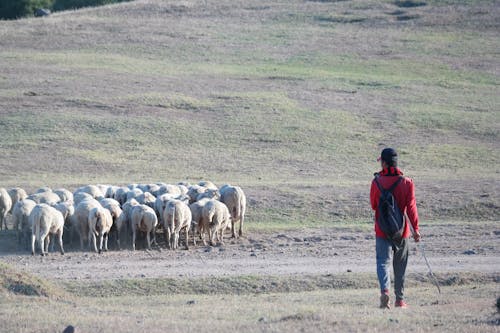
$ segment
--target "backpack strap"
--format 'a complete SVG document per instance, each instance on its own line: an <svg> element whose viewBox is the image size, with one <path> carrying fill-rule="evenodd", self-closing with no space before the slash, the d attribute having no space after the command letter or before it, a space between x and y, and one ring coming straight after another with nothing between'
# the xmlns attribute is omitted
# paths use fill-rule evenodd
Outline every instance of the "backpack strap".
<svg viewBox="0 0 500 333"><path fill-rule="evenodd" d="M382 192L387 191L392 193L393 191L401 181L404 177L403 176L399 176L397 181L388 189L383 188L378 181L378 177L380 176L376 176L374 180L377 186L381 193Z"/></svg>

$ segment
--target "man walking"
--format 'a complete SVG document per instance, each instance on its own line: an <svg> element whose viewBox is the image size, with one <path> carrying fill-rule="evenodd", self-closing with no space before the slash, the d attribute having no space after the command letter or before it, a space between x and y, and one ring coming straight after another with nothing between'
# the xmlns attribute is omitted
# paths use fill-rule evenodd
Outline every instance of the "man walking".
<svg viewBox="0 0 500 333"><path fill-rule="evenodd" d="M404 177L402 172L397 166L398 159L397 152L391 148L387 148L382 151L379 159L382 169L380 172L375 174L375 178L372 182L370 192L370 199L372 208L375 212L376 254L377 275L379 280L381 293L380 304L380 308L390 308L389 300L390 272L391 252L393 256L392 264L394 272L395 303L395 307L406 308L407 304L404 300L404 286L405 274L408 258L408 239L411 233L409 223L411 223L414 230L413 237L416 243L420 241L420 237L418 221L418 215L415 196L414 183L410 178ZM379 206L383 192L390 191L402 216L402 227L400 237L390 237L383 231L388 229L382 225L381 214L381 210Z"/></svg>

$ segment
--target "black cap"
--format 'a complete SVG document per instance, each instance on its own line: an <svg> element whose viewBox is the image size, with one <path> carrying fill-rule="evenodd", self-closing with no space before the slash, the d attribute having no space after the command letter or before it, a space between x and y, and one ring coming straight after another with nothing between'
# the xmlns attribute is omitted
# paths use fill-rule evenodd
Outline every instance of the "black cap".
<svg viewBox="0 0 500 333"><path fill-rule="evenodd" d="M379 157L378 161L382 160L388 164L390 166L394 166L398 163L397 162L398 159L396 150L392 148L386 148L382 150L380 158Z"/></svg>

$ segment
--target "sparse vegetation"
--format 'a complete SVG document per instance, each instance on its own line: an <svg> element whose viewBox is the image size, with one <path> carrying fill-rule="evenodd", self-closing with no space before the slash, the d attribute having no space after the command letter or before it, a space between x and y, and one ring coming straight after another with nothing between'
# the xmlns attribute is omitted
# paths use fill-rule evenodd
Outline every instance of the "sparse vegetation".
<svg viewBox="0 0 500 333"><path fill-rule="evenodd" d="M403 171L415 180L422 232L430 253L450 260L442 261L456 268L467 252L479 261L497 257L497 225L500 218L499 81L498 39L500 8L496 1L447 0L409 1L340 0L274 1L172 1L147 0L51 14L48 18L0 21L0 169L1 187L21 186L30 191L40 186L75 188L81 184L211 180L219 185L229 182L243 187L248 199L248 232L275 244L247 238L209 252L135 253L132 260L163 265L176 272L175 263L187 256L220 259L250 257L265 263L266 254L283 250L291 261L305 256L329 260L349 255L356 244L366 244L362 257L371 256L372 212L368 202L369 183L380 165L375 161L383 146L397 147ZM213 276L188 276L141 277L139 272L119 278L95 279L92 270L63 281L44 280L25 272L45 264L62 276L62 266L76 268L81 263L122 258L112 252L100 257L78 252L48 257L43 263L16 250L4 254L15 267L0 264L0 315L3 319L1 331L57 332L70 323L83 331L204 331L210 326L221 332L248 331L418 331L494 332L498 331L498 273L436 272L444 292L439 296L424 274L409 274L408 295L411 311L379 311L375 273L309 274L250 274L219 272ZM16 246L13 230L0 233L1 248ZM330 241L304 239L320 233L332 233ZM305 231L310 235L288 239L285 233ZM443 245L443 239L452 239L454 243ZM107 318L96 316L96 308Z"/></svg>

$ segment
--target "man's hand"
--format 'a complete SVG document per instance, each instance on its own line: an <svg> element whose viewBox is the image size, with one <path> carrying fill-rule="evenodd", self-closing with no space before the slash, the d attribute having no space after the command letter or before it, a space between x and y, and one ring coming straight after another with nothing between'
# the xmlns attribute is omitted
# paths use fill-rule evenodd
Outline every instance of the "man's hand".
<svg viewBox="0 0 500 333"><path fill-rule="evenodd" d="M413 237L415 241L416 242L418 243L420 241L421 237L420 233L417 231L416 230L413 234Z"/></svg>

